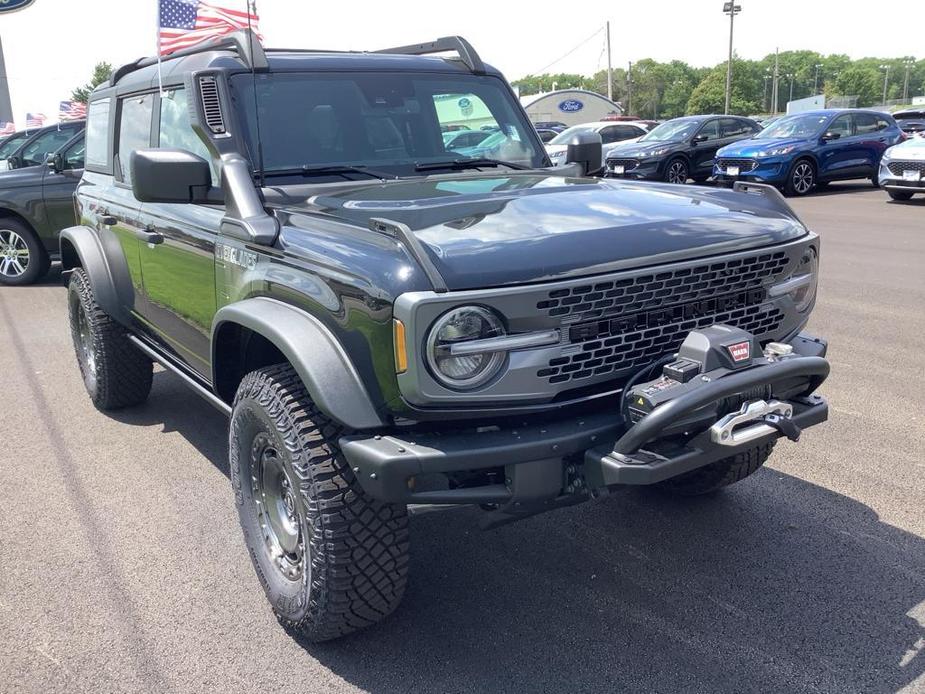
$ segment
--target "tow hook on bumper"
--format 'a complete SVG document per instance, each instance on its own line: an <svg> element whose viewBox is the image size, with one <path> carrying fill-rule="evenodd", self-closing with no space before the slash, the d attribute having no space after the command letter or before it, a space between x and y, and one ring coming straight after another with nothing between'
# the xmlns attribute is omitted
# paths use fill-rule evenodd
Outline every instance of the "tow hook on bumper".
<svg viewBox="0 0 925 694"><path fill-rule="evenodd" d="M799 429L795 428L793 437L783 430L781 422L791 420L794 406L777 400L755 400L744 403L738 412L727 414L710 427L710 437L713 442L722 446L736 446L756 441L778 430L794 440L799 439ZM761 421L737 432L736 427L746 423Z"/></svg>

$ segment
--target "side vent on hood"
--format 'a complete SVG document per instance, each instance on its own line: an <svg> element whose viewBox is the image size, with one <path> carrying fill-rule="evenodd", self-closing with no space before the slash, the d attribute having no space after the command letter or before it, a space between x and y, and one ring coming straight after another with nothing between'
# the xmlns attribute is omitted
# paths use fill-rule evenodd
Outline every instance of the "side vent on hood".
<svg viewBox="0 0 925 694"><path fill-rule="evenodd" d="M203 109L206 124L213 134L224 134L226 130L218 92L218 86L214 76L203 76L199 78L199 83Z"/></svg>

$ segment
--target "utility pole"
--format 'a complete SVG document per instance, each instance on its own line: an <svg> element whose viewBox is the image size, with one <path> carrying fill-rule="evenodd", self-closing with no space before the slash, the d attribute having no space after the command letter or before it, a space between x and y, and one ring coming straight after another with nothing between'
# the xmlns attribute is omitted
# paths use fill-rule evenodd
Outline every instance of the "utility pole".
<svg viewBox="0 0 925 694"><path fill-rule="evenodd" d="M775 56L773 72L772 94L773 108L773 114L776 115L779 109L779 52L777 48L775 48Z"/></svg>
<svg viewBox="0 0 925 694"><path fill-rule="evenodd" d="M786 76L790 79L790 86L788 104L793 101L793 91L794 77L795 77L794 73L790 73Z"/></svg>
<svg viewBox="0 0 925 694"><path fill-rule="evenodd" d="M814 88L813 95L815 96L818 92L819 69L824 66L820 64L816 64L815 69Z"/></svg>
<svg viewBox="0 0 925 694"><path fill-rule="evenodd" d="M764 94L763 107L765 112L768 113L770 112L770 105L769 101L768 90L769 80L771 80L771 75L769 71L764 75Z"/></svg>
<svg viewBox="0 0 925 694"><path fill-rule="evenodd" d="M890 68L890 64L880 65L880 69L885 69L885 76L884 81L883 94L882 105L886 105L888 93L888 84Z"/></svg>
<svg viewBox="0 0 925 694"><path fill-rule="evenodd" d="M613 99L613 81L612 74L611 51L610 23L609 19L606 23L606 36L607 58L607 92L608 98L611 102Z"/></svg>
<svg viewBox="0 0 925 694"><path fill-rule="evenodd" d="M626 115L632 115L632 63L630 60L628 64L627 81L627 104Z"/></svg>
<svg viewBox="0 0 925 694"><path fill-rule="evenodd" d="M910 72L913 62L907 59L905 62L905 71L903 91L903 100L905 103L908 99Z"/></svg>
<svg viewBox="0 0 925 694"><path fill-rule="evenodd" d="M733 38L734 18L737 13L741 11L741 5L737 5L734 1L724 2L723 12L729 15L730 20L729 47L727 67L725 97L725 108L724 113L728 115L730 111L731 99L732 74L733 64Z"/></svg>

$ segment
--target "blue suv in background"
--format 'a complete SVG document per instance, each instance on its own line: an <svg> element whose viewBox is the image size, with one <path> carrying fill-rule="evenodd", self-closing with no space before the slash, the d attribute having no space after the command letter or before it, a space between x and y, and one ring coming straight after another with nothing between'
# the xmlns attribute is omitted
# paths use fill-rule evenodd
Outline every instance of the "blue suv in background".
<svg viewBox="0 0 925 694"><path fill-rule="evenodd" d="M751 138L739 141L720 149L715 160L713 174L718 183L740 180L772 184L782 188L786 195L805 195L815 188L837 180L868 178L876 185L879 163L884 151L904 138L901 130L891 116L876 111L856 110L815 110L783 117Z"/></svg>

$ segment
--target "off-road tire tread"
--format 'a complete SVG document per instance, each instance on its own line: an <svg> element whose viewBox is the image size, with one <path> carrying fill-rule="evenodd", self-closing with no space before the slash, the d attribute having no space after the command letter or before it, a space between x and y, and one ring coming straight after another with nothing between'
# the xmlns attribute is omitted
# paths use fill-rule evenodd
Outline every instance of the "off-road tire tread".
<svg viewBox="0 0 925 694"><path fill-rule="evenodd" d="M294 622L276 613L281 624L301 638L314 642L337 638L380 621L394 611L402 598L407 581L409 558L408 518L405 506L378 501L365 493L339 449L338 441L344 430L324 416L313 404L300 378L289 364L279 364L249 373L241 382L235 398L235 406L243 398L251 398L265 411L283 438L292 460L309 520L313 527L308 549L311 571L308 611L303 619ZM232 442L230 464L236 496L240 501L240 464L237 448ZM230 435L233 441L236 434L234 420Z"/></svg>
<svg viewBox="0 0 925 694"><path fill-rule="evenodd" d="M697 469L680 476L663 481L657 485L660 490L679 496L695 496L713 493L727 486L739 482L757 471L765 462L772 453L775 442L771 441L762 445L751 448L743 452Z"/></svg>
<svg viewBox="0 0 925 694"><path fill-rule="evenodd" d="M97 364L97 385L95 393L90 393L94 405L101 410L114 410L141 404L147 399L152 385L153 362L128 340L126 329L105 312L96 302L88 275L83 268L73 269L69 282L69 291L76 291L86 314L94 338ZM72 336L76 333L77 328L70 317ZM78 355L78 362L83 377L83 368ZM77 341L75 336L75 355L77 352Z"/></svg>

